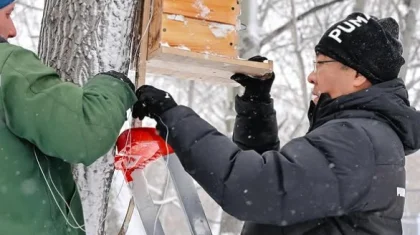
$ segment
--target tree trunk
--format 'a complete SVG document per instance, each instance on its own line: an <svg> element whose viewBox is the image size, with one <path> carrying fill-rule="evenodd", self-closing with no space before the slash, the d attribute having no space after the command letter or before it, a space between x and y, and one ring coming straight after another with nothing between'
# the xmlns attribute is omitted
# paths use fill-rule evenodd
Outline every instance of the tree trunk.
<svg viewBox="0 0 420 235"><path fill-rule="evenodd" d="M260 51L259 43L257 41L258 35L258 5L257 1L253 0L243 0L241 3L241 15L240 19L243 24L246 25L246 31L241 31L239 32L241 40L240 45L239 52L240 58L248 59L253 56L258 55ZM221 211L222 213L221 219L220 234L239 234L242 228L243 222L240 221L223 211ZM234 108L235 106L235 98L242 88L237 87L233 88L228 88L228 94L229 100L226 108L227 108L226 112L228 117L235 117L236 115ZM233 132L235 118L229 118L226 122L226 129L228 134L232 134Z"/></svg>
<svg viewBox="0 0 420 235"><path fill-rule="evenodd" d="M354 12L364 12L365 6L366 4L366 0L355 0L355 3L353 9Z"/></svg>
<svg viewBox="0 0 420 235"><path fill-rule="evenodd" d="M132 37L131 36L134 7L136 1L130 0L97 1L91 0L70 0L64 1L46 0L42 24L38 51L43 62L57 70L63 80L80 84L86 83L88 77L103 71L114 70L127 73L129 69ZM113 150L88 167L81 165L74 166L74 174L82 200L86 226L86 231L88 235L104 234L104 226L107 212L108 196L113 174Z"/></svg>
<svg viewBox="0 0 420 235"><path fill-rule="evenodd" d="M408 65L410 61L410 54L411 48L415 47L412 45L416 28L417 21L416 17L416 13L417 11L420 7L420 1L416 0L415 1L411 0L412 1L404 1L404 3L407 7L408 11L404 17L404 24L405 26L402 32L402 41L404 49L403 54L404 59L405 58L406 62L401 69L399 77L400 76L404 81L406 78L408 69Z"/></svg>
<svg viewBox="0 0 420 235"><path fill-rule="evenodd" d="M301 47L300 38L298 34L297 18L296 13L296 8L294 0L290 0L293 25L291 29L294 48L294 52L296 56L297 62L297 70L302 92L302 103L305 110L309 109L309 95L307 86L307 82L305 74L305 68L302 50Z"/></svg>

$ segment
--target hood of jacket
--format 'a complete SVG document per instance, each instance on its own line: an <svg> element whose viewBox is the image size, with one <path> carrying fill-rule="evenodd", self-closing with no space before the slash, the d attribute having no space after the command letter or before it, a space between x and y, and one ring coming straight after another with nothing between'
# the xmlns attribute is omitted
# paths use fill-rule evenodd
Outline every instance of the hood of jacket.
<svg viewBox="0 0 420 235"><path fill-rule="evenodd" d="M420 149L420 113L410 106L408 98L408 93L402 79L395 79L393 80L377 84L367 89L347 95L332 99L326 94L321 95L317 105L312 102L308 113L310 124L309 132L332 119L351 118L366 118L373 119L387 123L398 135L404 146L406 154L411 153Z"/></svg>

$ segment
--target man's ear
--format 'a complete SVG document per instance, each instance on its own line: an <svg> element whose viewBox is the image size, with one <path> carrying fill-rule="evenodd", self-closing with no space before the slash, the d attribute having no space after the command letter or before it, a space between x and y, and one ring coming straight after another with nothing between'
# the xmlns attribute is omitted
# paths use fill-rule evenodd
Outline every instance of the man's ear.
<svg viewBox="0 0 420 235"><path fill-rule="evenodd" d="M372 85L368 79L364 76L358 72L356 70L356 74L354 78L353 84L355 87L362 88L366 88L371 86Z"/></svg>

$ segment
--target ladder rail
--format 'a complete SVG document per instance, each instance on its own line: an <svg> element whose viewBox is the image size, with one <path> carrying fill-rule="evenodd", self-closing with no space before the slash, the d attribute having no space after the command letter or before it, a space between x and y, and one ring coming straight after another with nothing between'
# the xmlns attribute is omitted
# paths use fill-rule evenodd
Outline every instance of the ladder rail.
<svg viewBox="0 0 420 235"><path fill-rule="evenodd" d="M138 169L132 173L133 181L129 183L137 210L139 214L145 231L147 235L165 235L162 225L158 217L158 211L148 190L147 183L143 170Z"/></svg>
<svg viewBox="0 0 420 235"><path fill-rule="evenodd" d="M212 235L212 233L198 194L193 180L184 169L177 155L176 154L172 154L164 158L167 163L174 187L177 193L179 199L184 213L188 220L188 224L192 235Z"/></svg>

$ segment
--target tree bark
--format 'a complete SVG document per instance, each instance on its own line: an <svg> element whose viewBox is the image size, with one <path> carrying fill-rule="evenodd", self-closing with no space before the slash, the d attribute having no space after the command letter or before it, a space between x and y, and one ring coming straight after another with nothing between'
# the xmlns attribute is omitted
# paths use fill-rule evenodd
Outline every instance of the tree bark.
<svg viewBox="0 0 420 235"><path fill-rule="evenodd" d="M416 15L417 10L420 8L420 1L404 1L404 3L407 7L408 11L404 17L404 26L402 33L402 41L404 49L403 54L404 59L405 58L406 62L401 69L400 74L399 76L404 80L406 80L406 78L408 70L408 65L410 61L411 50L409 50L415 46L412 45L413 41L413 38L416 30L416 26L417 22Z"/></svg>
<svg viewBox="0 0 420 235"><path fill-rule="evenodd" d="M259 45L257 41L258 27L258 5L257 1L253 0L243 0L241 3L241 15L240 19L242 23L246 25L246 31L241 31L239 32L241 40L240 44L239 53L240 57L247 59L260 53L260 49ZM239 234L242 228L243 222L233 217L225 212L221 210L222 215L221 217L220 234ZM242 88L238 87L233 88L228 88L228 95L229 101L227 102L226 111L228 117L235 117L236 115L234 108L235 106L235 98ZM228 135L233 133L235 118L230 118L225 121L226 128Z"/></svg>
<svg viewBox="0 0 420 235"><path fill-rule="evenodd" d="M300 81L303 98L303 107L304 107L306 111L309 107L309 97L307 85L307 82L305 74L305 67L303 57L303 55L300 43L300 39L298 34L298 30L296 12L294 0L290 0L291 7L291 11L293 23L292 30L292 36L294 48L294 52L296 56L297 62L298 60L297 66L299 81Z"/></svg>
<svg viewBox="0 0 420 235"><path fill-rule="evenodd" d="M366 0L355 0L355 3L353 9L354 12L364 12L365 6L366 4Z"/></svg>
<svg viewBox="0 0 420 235"><path fill-rule="evenodd" d="M63 80L80 84L84 84L88 77L103 71L116 70L127 74L130 64L132 23L135 1L131 0L113 0L105 1L83 0L70 0L64 1L46 0L42 24L38 51L43 62L57 70ZM87 234L104 234L105 222L107 212L108 196L114 170L113 163L113 151L111 151L88 167L81 165L74 166L74 176L77 182L83 205Z"/></svg>

